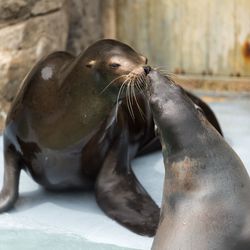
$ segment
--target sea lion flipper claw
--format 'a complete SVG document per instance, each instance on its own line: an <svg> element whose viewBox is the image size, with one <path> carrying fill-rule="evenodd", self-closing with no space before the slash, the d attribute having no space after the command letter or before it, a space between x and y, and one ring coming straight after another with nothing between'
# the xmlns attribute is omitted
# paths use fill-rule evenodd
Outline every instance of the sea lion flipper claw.
<svg viewBox="0 0 250 250"><path fill-rule="evenodd" d="M117 140L109 152L107 156L102 169L100 172L96 182L96 198L99 205L107 215L132 231L139 234L151 236L155 235L159 220L159 216L160 210L152 199L138 181L136 177L129 166L121 166L128 162L126 152L123 147L124 147L124 140ZM122 171L129 168L129 171Z"/></svg>
<svg viewBox="0 0 250 250"><path fill-rule="evenodd" d="M0 213L3 212L7 211L13 206L16 201L18 197L18 189L21 167L20 169L19 163L18 156L12 144L10 146L9 144L5 142L4 151L4 176L3 185L2 189L0 193Z"/></svg>

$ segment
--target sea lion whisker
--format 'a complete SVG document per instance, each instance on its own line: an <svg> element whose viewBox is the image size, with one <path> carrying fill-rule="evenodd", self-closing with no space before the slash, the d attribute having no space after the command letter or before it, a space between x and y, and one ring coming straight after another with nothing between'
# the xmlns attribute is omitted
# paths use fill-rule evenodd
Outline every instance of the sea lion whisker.
<svg viewBox="0 0 250 250"><path fill-rule="evenodd" d="M108 87L113 83L119 79L123 77L124 77L128 76L125 74L123 75L122 75L114 79L106 86L105 87L100 93L101 94L106 90L107 90Z"/></svg>
<svg viewBox="0 0 250 250"><path fill-rule="evenodd" d="M167 69L154 69L159 72L170 73Z"/></svg>
<svg viewBox="0 0 250 250"><path fill-rule="evenodd" d="M153 68L155 69L159 69L164 68L162 69L167 69L167 66L157 66Z"/></svg>
<svg viewBox="0 0 250 250"><path fill-rule="evenodd" d="M127 84L126 88L127 86L126 91L126 95L127 105L130 116L134 119L132 113L133 113L131 109L130 101L129 96L129 87Z"/></svg>
<svg viewBox="0 0 250 250"><path fill-rule="evenodd" d="M172 84L176 84L173 78L171 77L178 77L176 74L169 72L166 70L158 70L158 72L169 80ZM155 67L154 69L156 69Z"/></svg>
<svg viewBox="0 0 250 250"><path fill-rule="evenodd" d="M144 92L142 87L145 82L146 78L144 75L140 75L138 78L138 81L136 83L136 87L139 89L140 93L144 93Z"/></svg>
<svg viewBox="0 0 250 250"><path fill-rule="evenodd" d="M138 81L136 83L136 87L140 92L141 93L144 95L144 92L142 87L144 82L145 82L145 77L143 76L139 76Z"/></svg>
<svg viewBox="0 0 250 250"><path fill-rule="evenodd" d="M135 87L137 83L137 80L133 86L132 85L133 93L134 97L136 105L137 105L139 112L140 113L143 120L144 120L145 115L142 110L137 100L135 91Z"/></svg>
<svg viewBox="0 0 250 250"><path fill-rule="evenodd" d="M129 108L131 112L130 114L133 119L134 121L135 119L135 118L133 110L133 101L132 103L133 100L131 98L131 85L132 79L128 84L127 86L128 94Z"/></svg>
<svg viewBox="0 0 250 250"><path fill-rule="evenodd" d="M129 76L134 77L138 76L137 75L136 73L132 72L131 73L130 71Z"/></svg>
<svg viewBox="0 0 250 250"><path fill-rule="evenodd" d="M166 72L164 73L171 77L178 77L178 75L174 73L170 72Z"/></svg>
<svg viewBox="0 0 250 250"><path fill-rule="evenodd" d="M120 88L118 94L116 103L117 102L118 104L119 96L121 94L120 90L121 92L124 88L125 86L126 88L126 83L130 81L130 79L128 78L126 79L125 79ZM127 99L127 98L126 97L126 99Z"/></svg>
<svg viewBox="0 0 250 250"><path fill-rule="evenodd" d="M170 74L172 73L168 70L168 68L167 67L159 66L157 67L153 67L154 70L160 72L166 72Z"/></svg>
<svg viewBox="0 0 250 250"><path fill-rule="evenodd" d="M136 102L135 97L134 99L133 91L134 81L132 81L130 85L130 89L131 103L132 111L134 114L133 103Z"/></svg>
<svg viewBox="0 0 250 250"><path fill-rule="evenodd" d="M144 91L142 87L143 86L144 88L144 83L146 83L146 88L148 85L147 86L148 82L148 78L142 77L142 79L138 82L138 86L136 86L140 89L140 93L146 98L147 98L145 93L144 92Z"/></svg>
<svg viewBox="0 0 250 250"><path fill-rule="evenodd" d="M126 81L124 81L121 86L118 93L116 103L115 118L117 122L118 107L119 99L119 98L122 93L122 92L125 87Z"/></svg>
<svg viewBox="0 0 250 250"><path fill-rule="evenodd" d="M167 75L163 75L166 79L167 77L167 79L170 83L172 85L177 85L175 81L171 76Z"/></svg>
<svg viewBox="0 0 250 250"><path fill-rule="evenodd" d="M140 83L140 76L136 79L135 83L135 87L138 91L139 89L139 92L141 92Z"/></svg>
<svg viewBox="0 0 250 250"><path fill-rule="evenodd" d="M143 85L145 85L145 88L148 88L149 86L149 80L150 82L149 78L145 78L145 82L144 80ZM144 94L144 91L143 92Z"/></svg>
<svg viewBox="0 0 250 250"><path fill-rule="evenodd" d="M134 100L132 90L132 85L133 79L132 79L129 84L129 95L130 105L132 113L132 114L135 120L135 117L133 108L133 104Z"/></svg>
<svg viewBox="0 0 250 250"><path fill-rule="evenodd" d="M173 73L166 70L156 70L159 72L165 74L165 75L170 77L171 76L177 77L177 75Z"/></svg>
<svg viewBox="0 0 250 250"><path fill-rule="evenodd" d="M129 101L128 88L128 84L126 84L126 95L125 95L127 106L129 113L131 116L132 117L130 109ZM129 79L128 79L129 81L131 80Z"/></svg>
<svg viewBox="0 0 250 250"><path fill-rule="evenodd" d="M123 82L122 84L126 83L130 81L130 78L128 76Z"/></svg>
<svg viewBox="0 0 250 250"><path fill-rule="evenodd" d="M168 76L178 77L177 76L177 75L167 72L161 71L157 71Z"/></svg>
<svg viewBox="0 0 250 250"><path fill-rule="evenodd" d="M129 76L128 76L132 83L133 80L134 82L135 76L135 75L130 73L129 72Z"/></svg>
<svg viewBox="0 0 250 250"><path fill-rule="evenodd" d="M133 78L132 77L131 71L128 75L127 73L127 78L129 79Z"/></svg>
<svg viewBox="0 0 250 250"><path fill-rule="evenodd" d="M136 86L138 90L139 88L140 93L144 94L143 88L142 87L143 83L143 79L141 78L137 79L140 80L136 82Z"/></svg>
<svg viewBox="0 0 250 250"><path fill-rule="evenodd" d="M143 88L140 86L143 85L143 84L146 80L147 79L143 76L140 76L138 80L139 80L138 85L139 88L142 93L143 93Z"/></svg>
<svg viewBox="0 0 250 250"><path fill-rule="evenodd" d="M169 72L169 70L167 66L157 66L152 68L157 71L161 70L165 70L165 71Z"/></svg>

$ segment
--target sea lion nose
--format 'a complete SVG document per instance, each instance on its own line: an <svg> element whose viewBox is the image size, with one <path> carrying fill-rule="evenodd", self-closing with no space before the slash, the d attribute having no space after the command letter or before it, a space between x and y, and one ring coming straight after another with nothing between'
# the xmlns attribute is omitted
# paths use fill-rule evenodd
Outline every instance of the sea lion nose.
<svg viewBox="0 0 250 250"><path fill-rule="evenodd" d="M149 74L150 70L151 72L151 67L149 66L144 66L143 68L145 73L147 74L145 75Z"/></svg>

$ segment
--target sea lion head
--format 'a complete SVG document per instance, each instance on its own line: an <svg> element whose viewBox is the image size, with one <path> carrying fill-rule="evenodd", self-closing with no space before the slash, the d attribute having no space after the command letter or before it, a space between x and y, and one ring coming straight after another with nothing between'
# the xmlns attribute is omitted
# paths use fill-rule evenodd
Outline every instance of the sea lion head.
<svg viewBox="0 0 250 250"><path fill-rule="evenodd" d="M148 75L149 80L144 91L150 106L155 124L161 141L163 146L163 154L169 154L165 149L178 152L179 148L188 143L189 143L194 136L198 134L202 135L203 131L203 121L208 122L201 108L196 105L188 96L183 88L174 81L171 77L163 75L153 69Z"/></svg>
<svg viewBox="0 0 250 250"><path fill-rule="evenodd" d="M160 117L163 115L170 115L171 118L177 119L180 115L180 113L182 117L189 117L193 113L197 114L197 112L203 113L202 109L191 100L188 96L183 88L178 84L168 75L163 75L155 70L152 70L148 75L148 81L146 82L145 93L150 104L152 109L155 109L153 114L156 114L156 117Z"/></svg>
<svg viewBox="0 0 250 250"><path fill-rule="evenodd" d="M80 63L84 69L84 75L94 80L96 84L100 91L104 91L107 90L114 93L117 97L118 91L121 98L123 95L122 87L132 87L137 86L132 90L135 90L142 86L144 81L151 69L147 64L147 58L139 54L133 49L129 46L125 44L115 40L109 39L106 39L98 41L86 49L86 51L82 54Z"/></svg>

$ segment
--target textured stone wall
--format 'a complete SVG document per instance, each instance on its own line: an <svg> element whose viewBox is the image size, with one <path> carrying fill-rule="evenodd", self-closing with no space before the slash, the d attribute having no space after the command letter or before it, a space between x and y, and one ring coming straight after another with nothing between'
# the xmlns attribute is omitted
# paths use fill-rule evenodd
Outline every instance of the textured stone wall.
<svg viewBox="0 0 250 250"><path fill-rule="evenodd" d="M66 50L75 55L79 54L83 50L90 44L104 36L101 11L103 2L100 0L9 0L0 0L0 130L3 126L5 117L11 103L24 77L34 64L38 60L54 51L61 50Z"/></svg>

